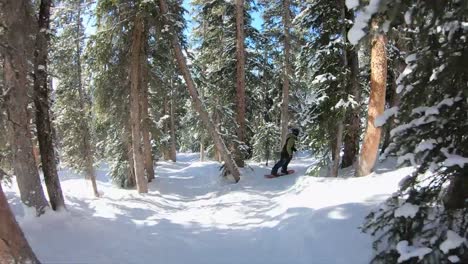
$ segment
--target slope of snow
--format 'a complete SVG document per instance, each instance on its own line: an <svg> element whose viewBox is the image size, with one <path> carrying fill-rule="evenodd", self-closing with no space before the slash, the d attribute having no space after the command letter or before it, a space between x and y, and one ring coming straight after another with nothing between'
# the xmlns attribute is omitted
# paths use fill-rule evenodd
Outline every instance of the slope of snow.
<svg viewBox="0 0 468 264"><path fill-rule="evenodd" d="M140 195L134 190L117 189L106 176L107 167L103 164L98 171L98 188L104 194L100 199L93 198L90 184L78 175L62 169L60 175L68 211L59 213L50 212L38 218L25 215L15 183L5 189L10 204L33 249L43 263L163 263L167 264L186 263L199 264L246 263L252 264L309 263L328 264L339 263L354 264L368 263L372 256L372 238L358 229L368 212L397 189L399 181L410 172L410 167L392 171L393 165L384 164L372 176L357 178L348 177L326 178L304 176L306 169L316 161L303 154L293 160L290 167L296 170L295 174L273 179L265 179L263 175L268 174L271 168L253 162L243 169L243 175L238 185L219 178L218 162L199 162L197 154L178 154L178 162L159 162L156 168L157 179L149 184L149 193Z"/></svg>

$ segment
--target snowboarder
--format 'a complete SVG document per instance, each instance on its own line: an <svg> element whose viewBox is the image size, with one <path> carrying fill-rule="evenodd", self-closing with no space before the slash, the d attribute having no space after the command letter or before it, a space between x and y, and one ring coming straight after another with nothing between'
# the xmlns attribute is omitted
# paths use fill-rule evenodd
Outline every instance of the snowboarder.
<svg viewBox="0 0 468 264"><path fill-rule="evenodd" d="M282 149L281 154L281 158L274 166L271 171L271 175L276 176L281 176L278 174L278 170L280 167L282 168L281 173L284 174L288 174L288 172L287 167L292 158L294 152L298 150L295 147L295 143L299 134L299 129L293 127L292 132L292 133L288 134L286 141Z"/></svg>

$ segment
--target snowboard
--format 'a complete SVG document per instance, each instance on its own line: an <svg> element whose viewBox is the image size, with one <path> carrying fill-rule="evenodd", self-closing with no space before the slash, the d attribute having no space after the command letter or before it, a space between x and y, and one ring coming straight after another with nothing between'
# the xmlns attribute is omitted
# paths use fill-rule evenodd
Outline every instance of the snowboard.
<svg viewBox="0 0 468 264"><path fill-rule="evenodd" d="M266 175L263 176L266 178L276 178L281 176L293 174L296 171L292 170L288 170L288 173L287 174L283 173L278 173L278 176L274 176L270 174Z"/></svg>

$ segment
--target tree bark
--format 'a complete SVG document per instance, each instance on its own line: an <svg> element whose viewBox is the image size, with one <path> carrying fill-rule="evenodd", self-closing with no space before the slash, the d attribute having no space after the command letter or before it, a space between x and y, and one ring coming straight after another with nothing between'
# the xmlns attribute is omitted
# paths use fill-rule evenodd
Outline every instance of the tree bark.
<svg viewBox="0 0 468 264"><path fill-rule="evenodd" d="M0 183L0 263L29 263L33 264L40 263L31 248L18 224L16 221L5 196Z"/></svg>
<svg viewBox="0 0 468 264"><path fill-rule="evenodd" d="M1 4L4 11L2 22L5 28L7 29L4 35L6 46L4 56L4 65L5 85L6 91L11 90L6 102L6 106L9 124L11 128L10 138L9 142L11 147L14 173L17 177L17 181L20 192L21 199L25 205L36 209L37 215L41 215L45 210L48 204L43 191L33 154L31 135L29 124L30 118L28 110L28 105L30 101L28 94L28 73L29 71L28 60L32 58L33 52L33 47L31 37L36 33L32 30L34 24L31 7L28 1L21 0L13 1L6 1L2 0Z"/></svg>
<svg viewBox="0 0 468 264"><path fill-rule="evenodd" d="M170 132L169 131L170 129L169 125L169 121L166 117L170 112L169 108L169 103L167 97L167 91L164 91L163 106L162 113L162 117L164 118L162 122L162 134L165 135ZM170 154L169 143L168 143L165 138L162 145L161 143L161 151L163 155L163 160L169 160L170 158Z"/></svg>
<svg viewBox="0 0 468 264"><path fill-rule="evenodd" d="M372 171L376 162L381 135L381 128L374 125L375 119L383 113L385 104L385 96L387 73L386 37L383 33L375 33L372 38L371 55L371 90L368 111L368 122L365 136L359 161L358 176L364 176L370 174ZM375 18L372 22L372 27L374 28L379 27Z"/></svg>
<svg viewBox="0 0 468 264"><path fill-rule="evenodd" d="M282 96L281 117L281 148L285 143L288 133L289 113L289 98L290 78L291 74L290 55L290 29L291 25L290 10L290 0L283 0L283 15L284 38L283 43L284 47L283 78L283 92Z"/></svg>
<svg viewBox="0 0 468 264"><path fill-rule="evenodd" d="M345 108L342 113L340 113L337 121L336 134L335 150L333 151L334 155L333 160L331 171L331 177L337 177L340 163L341 159L341 151L343 140L343 132L344 130L343 117L346 113ZM346 32L347 32L346 23L343 23L342 28L342 62L343 69L346 74L348 65L347 45ZM345 1L341 1L341 20L344 21L346 17L346 10ZM342 86L341 90L342 88L345 92L347 90L348 82L348 78L343 78Z"/></svg>
<svg viewBox="0 0 468 264"><path fill-rule="evenodd" d="M180 45L178 37L171 26L172 36L172 45L179 68L179 69L183 76L192 99L195 109L200 116L205 127L208 131L221 155L222 158L225 163L225 166L228 171L234 178L237 183L240 179L240 173L237 166L232 158L231 154L229 153L223 140L215 127L213 122L210 118L208 113L203 103L199 98L197 90L188 67ZM159 3L161 12L165 19L167 25L172 25L165 16L168 16L168 8L165 0L160 0Z"/></svg>
<svg viewBox="0 0 468 264"><path fill-rule="evenodd" d="M237 139L241 142L245 142L245 114L246 110L245 99L245 67L244 28L244 0L236 0L236 29L237 33L236 46L236 55L237 59L236 70L236 99L237 113L236 120L238 125L237 132ZM243 154L240 148L240 144L235 142L235 159L237 166L244 167L244 161Z"/></svg>
<svg viewBox="0 0 468 264"><path fill-rule="evenodd" d="M39 23L39 30L36 36L34 71L34 102L35 104L37 135L41 157L43 173L51 206L53 210L60 210L65 207L64 199L57 171L56 160L53 138L53 133L50 119L49 94L47 72L47 63L49 44L48 32L50 27L50 14L51 0L41 0L40 5L38 25Z"/></svg>
<svg viewBox="0 0 468 264"><path fill-rule="evenodd" d="M339 166L340 162L340 158L342 142L344 126L342 120L339 120L338 123L336 131L336 141L333 145L334 149L333 154L334 155L333 160L330 176L333 177L337 177L338 175Z"/></svg>
<svg viewBox="0 0 468 264"><path fill-rule="evenodd" d="M384 131L383 141L381 151L381 153L384 153L386 149L389 145L391 141L391 137L390 132L395 126L395 117L393 116L388 120L383 127ZM397 90L396 79L396 74L391 74L393 75L391 79L392 83L390 86L390 91L387 91L391 94L388 97L389 101L390 99L389 108L400 105L399 104L399 96L396 91Z"/></svg>
<svg viewBox="0 0 468 264"><path fill-rule="evenodd" d="M140 101L140 89L141 59L144 25L140 14L138 12L135 17L132 37L131 54L130 77L130 116L132 139L133 161L137 189L139 193L148 193L147 183L148 181L145 176L144 169L144 159L142 151L141 128Z"/></svg>
<svg viewBox="0 0 468 264"><path fill-rule="evenodd" d="M174 90L174 86L172 80L171 81L171 93L170 110L169 108L170 114L170 159L174 162L176 162L176 140L175 125L174 100L175 102Z"/></svg>
<svg viewBox="0 0 468 264"><path fill-rule="evenodd" d="M443 201L445 208L453 210L456 209L461 209L466 207L466 201L468 198L468 178L466 177L468 170L466 167L459 174L453 175L451 179L445 196Z"/></svg>
<svg viewBox="0 0 468 264"><path fill-rule="evenodd" d="M134 187L136 185L136 181L135 172L133 164L134 164L133 157L133 152L131 140L132 135L131 131L131 127L130 120L127 121L125 125L124 136L123 143L126 150L126 157L128 161L128 166L127 183L125 187L130 188Z"/></svg>
<svg viewBox="0 0 468 264"><path fill-rule="evenodd" d="M152 148L150 138L150 129L149 131L150 124L149 113L148 108L149 110L148 95L148 70L146 61L143 57L141 61L143 72L142 77L141 102L142 134L143 150L145 160L144 164L147 177L150 183L155 177L153 162Z"/></svg>
<svg viewBox="0 0 468 264"><path fill-rule="evenodd" d="M200 140L200 160L201 162L205 161L205 152L203 140L204 139Z"/></svg>
<svg viewBox="0 0 468 264"><path fill-rule="evenodd" d="M350 88L350 92L353 96L358 105L352 106L351 110L347 112L347 116L346 121L347 127L346 132L344 138L344 151L342 161L342 169L353 165L356 159L359 152L360 123L360 112L361 90L358 77L359 73L358 56L356 51L353 47L352 49L348 50L348 60L350 71L350 80L349 84Z"/></svg>
<svg viewBox="0 0 468 264"><path fill-rule="evenodd" d="M76 44L77 75L78 85L79 101L79 105L81 109L81 116L80 125L83 132L82 140L85 165L85 178L91 180L93 192L95 197L99 197L99 193L97 188L96 177L94 166L94 161L93 152L91 145L91 133L90 128L88 122L88 110L86 106L87 105L85 93L82 82L81 55L81 45L80 40L82 36L81 31L81 4L78 0L77 5L77 28L75 44Z"/></svg>

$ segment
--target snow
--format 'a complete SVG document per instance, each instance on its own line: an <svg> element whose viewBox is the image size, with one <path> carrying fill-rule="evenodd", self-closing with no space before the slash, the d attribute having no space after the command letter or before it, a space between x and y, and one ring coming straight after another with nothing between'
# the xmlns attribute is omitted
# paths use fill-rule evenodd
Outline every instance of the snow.
<svg viewBox="0 0 468 264"><path fill-rule="evenodd" d="M353 26L351 28L348 32L348 39L352 45L356 45L360 39L366 35L364 29L368 27L369 20L371 19L372 15L378 11L380 7L380 0L370 0L369 5L360 10L356 12L356 15ZM348 5L348 0L346 1L347 7ZM349 1L352 2L354 1Z"/></svg>
<svg viewBox="0 0 468 264"><path fill-rule="evenodd" d="M405 12L404 17L405 23L409 25L411 24L412 20L411 14L412 10L409 10Z"/></svg>
<svg viewBox="0 0 468 264"><path fill-rule="evenodd" d="M392 107L384 111L384 113L376 118L374 122L374 126L377 127L383 126L389 118L397 114L399 109L399 108L395 106L396 107Z"/></svg>
<svg viewBox="0 0 468 264"><path fill-rule="evenodd" d="M326 74L317 75L312 82L312 84L317 84L322 83L328 81L332 81L336 80L336 77L333 75L329 73L324 73Z"/></svg>
<svg viewBox="0 0 468 264"><path fill-rule="evenodd" d="M455 255L452 255L448 257L449 261L452 263L456 263L460 262L460 261L459 257Z"/></svg>
<svg viewBox="0 0 468 264"><path fill-rule="evenodd" d="M16 183L5 187L5 193L19 223L38 258L44 263L157 263L175 264L182 263L218 264L229 263L275 264L286 263L296 264L315 263L354 264L369 263L373 256L373 237L358 230L367 214L398 189L399 181L414 170L410 167L393 170L395 161L380 163L374 173L366 177L349 177L327 178L304 176L306 169L316 163L315 159L303 153L294 158L289 167L296 170L295 174L275 179L266 179L262 176L272 169L251 161L242 171L241 181L235 185L219 177L219 163L213 161L199 162L199 154L179 153L176 162L157 162L155 181L149 183L149 194L139 194L134 190L119 189L111 183L106 174L110 168L102 163L97 169L98 189L103 193L101 198L93 198L91 184L80 176L64 168L59 173L68 211L57 213L50 211L40 217L25 216Z"/></svg>
<svg viewBox="0 0 468 264"><path fill-rule="evenodd" d="M468 29L468 22L461 22L461 26L463 29L463 30L467 31Z"/></svg>
<svg viewBox="0 0 468 264"><path fill-rule="evenodd" d="M446 159L444 162L444 166L449 167L454 166L458 166L461 168L462 168L466 165L464 164L468 164L468 158L458 155L451 153L450 154L446 148L442 148L441 151L446 157Z"/></svg>
<svg viewBox="0 0 468 264"><path fill-rule="evenodd" d="M394 215L396 217L400 217L411 218L415 217L419 209L419 207L410 203L406 203L404 204L395 210Z"/></svg>
<svg viewBox="0 0 468 264"><path fill-rule="evenodd" d="M421 141L415 149L415 153L424 152L422 151L428 150L432 150L437 143L436 140L432 139L428 139L430 140Z"/></svg>
<svg viewBox="0 0 468 264"><path fill-rule="evenodd" d="M400 241L397 245L397 250L400 255L400 256L397 261L399 262L397 263L401 263L414 257L418 257L420 261L421 260L422 260L425 255L431 253L432 249L425 247L408 246L408 241L404 240Z"/></svg>
<svg viewBox="0 0 468 264"><path fill-rule="evenodd" d="M346 7L350 10L355 8L359 6L359 0L346 0Z"/></svg>
<svg viewBox="0 0 468 264"><path fill-rule="evenodd" d="M449 253L450 250L453 249L460 247L462 244L466 242L466 239L465 239L460 236L455 232L451 230L448 230L447 233L447 237L445 241L441 243L439 247L441 251L445 253L445 254Z"/></svg>

